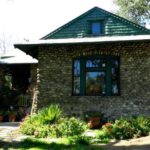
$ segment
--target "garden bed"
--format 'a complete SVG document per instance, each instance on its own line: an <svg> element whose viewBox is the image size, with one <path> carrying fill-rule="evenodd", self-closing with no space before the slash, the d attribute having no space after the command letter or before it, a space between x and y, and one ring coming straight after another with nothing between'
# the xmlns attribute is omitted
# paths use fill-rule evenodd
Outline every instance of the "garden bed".
<svg viewBox="0 0 150 150"><path fill-rule="evenodd" d="M102 143L110 143L107 145L113 146L118 143L119 140L122 140L138 138L146 136L148 136L150 132L150 118L141 116L128 118L121 118L116 120L112 122L108 121L103 124L98 125L98 129L96 130L89 130L90 127L91 129L91 125L89 126L88 127L89 123L81 119L73 117L68 117L64 116L62 111L58 105L52 105L50 106L41 110L36 114L32 116L28 116L21 125L20 127L20 131L24 134L31 136L33 136L36 138L43 138L50 139L54 138L57 139L61 138L65 138L69 141L71 146L78 144L81 145L98 145ZM112 141L113 139L113 142L109 142ZM100 121L100 119L97 120Z"/></svg>
<svg viewBox="0 0 150 150"><path fill-rule="evenodd" d="M9 129L8 135L10 138L10 132L11 134L11 141L7 141L6 139L2 140L1 139L0 146L1 148L20 149L35 149L42 150L45 148L47 149L48 147L55 148L55 150L60 149L60 150L64 148L70 150L71 148L74 150L86 150L91 148L93 150L136 150L149 150L150 148L150 136L147 136L139 138L127 140L112 140L107 143L102 143L92 144L86 145L86 143L82 144L80 143L72 145L69 142L68 138L34 138L31 136L25 136L21 134L17 131L12 131L12 129L13 123L9 123L9 125L7 128L8 131ZM86 130L86 135L89 136L95 137L96 134L98 130L88 130L87 132ZM22 139L27 139L25 138L29 137L29 139L24 141L25 140ZM4 128L4 126L1 127ZM19 129L17 128L16 128L17 130ZM23 140L23 141L19 141L22 140Z"/></svg>

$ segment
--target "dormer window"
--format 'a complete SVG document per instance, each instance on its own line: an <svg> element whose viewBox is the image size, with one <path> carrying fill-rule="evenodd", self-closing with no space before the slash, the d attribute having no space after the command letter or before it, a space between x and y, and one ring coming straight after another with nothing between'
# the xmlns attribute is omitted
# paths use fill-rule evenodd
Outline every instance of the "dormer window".
<svg viewBox="0 0 150 150"><path fill-rule="evenodd" d="M101 35L102 31L102 27L101 22L92 22L91 25L91 33L93 36L97 36Z"/></svg>

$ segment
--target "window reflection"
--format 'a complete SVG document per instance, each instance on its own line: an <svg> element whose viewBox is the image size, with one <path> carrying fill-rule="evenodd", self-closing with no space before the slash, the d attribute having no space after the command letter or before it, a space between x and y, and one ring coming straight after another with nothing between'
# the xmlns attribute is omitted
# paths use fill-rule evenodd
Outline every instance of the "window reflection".
<svg viewBox="0 0 150 150"><path fill-rule="evenodd" d="M94 67L92 68L98 67L102 67L102 68L106 66L106 64L103 60L99 59L92 59L94 60L91 59L89 60L86 61L86 66L87 68L91 68Z"/></svg>
<svg viewBox="0 0 150 150"><path fill-rule="evenodd" d="M74 63L74 74L75 76L80 75L80 61L79 60L75 60Z"/></svg>
<svg viewBox="0 0 150 150"><path fill-rule="evenodd" d="M73 92L75 95L79 95L80 93L80 60L75 60L74 63L74 74L73 87Z"/></svg>
<svg viewBox="0 0 150 150"><path fill-rule="evenodd" d="M73 93L76 94L80 94L80 77L74 77L74 86Z"/></svg>
<svg viewBox="0 0 150 150"><path fill-rule="evenodd" d="M119 94L119 89L118 84L119 86L118 80L119 82L118 77L118 70L119 64L118 60L113 60L112 67L111 71L112 69L111 74L112 72L112 94L115 95Z"/></svg>
<svg viewBox="0 0 150 150"><path fill-rule="evenodd" d="M107 93L105 91L105 72L87 72L86 75L86 93L89 95L98 95Z"/></svg>
<svg viewBox="0 0 150 150"><path fill-rule="evenodd" d="M115 67L118 68L119 64L118 60L114 60Z"/></svg>
<svg viewBox="0 0 150 150"><path fill-rule="evenodd" d="M113 81L112 86L112 94L114 95L118 94L119 90L118 89L118 85L116 81Z"/></svg>

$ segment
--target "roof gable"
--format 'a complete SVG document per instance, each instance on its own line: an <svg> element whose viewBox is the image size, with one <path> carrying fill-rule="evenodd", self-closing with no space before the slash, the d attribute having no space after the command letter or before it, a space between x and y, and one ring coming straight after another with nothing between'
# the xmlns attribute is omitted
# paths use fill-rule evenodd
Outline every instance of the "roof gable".
<svg viewBox="0 0 150 150"><path fill-rule="evenodd" d="M102 24L102 30L103 36L113 36L132 35L141 35L150 34L150 30L147 29L143 27L116 15L97 7L94 7L88 11L64 25L47 35L42 38L43 39L57 39L72 38L76 38L91 37L91 22L94 21L100 21Z"/></svg>

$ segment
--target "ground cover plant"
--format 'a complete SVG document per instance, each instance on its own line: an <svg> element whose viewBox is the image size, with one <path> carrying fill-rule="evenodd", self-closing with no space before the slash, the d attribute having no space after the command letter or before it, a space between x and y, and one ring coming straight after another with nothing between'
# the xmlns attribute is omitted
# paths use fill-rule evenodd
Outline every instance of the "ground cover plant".
<svg viewBox="0 0 150 150"><path fill-rule="evenodd" d="M20 131L24 134L31 135L35 135L33 136L41 138L50 137L64 137L75 136L79 136L83 133L84 133L86 129L86 125L85 122L80 119L73 117L69 118L62 115L62 112L59 106L57 105L51 105L48 107L44 108L34 115L26 117L24 121L21 125L20 127Z"/></svg>
<svg viewBox="0 0 150 150"><path fill-rule="evenodd" d="M150 131L150 118L141 116L136 117L132 117L129 119L125 118L121 118L116 120L113 122L109 122L105 123L102 127L96 130L89 130L87 127L87 123L86 123L82 120L78 118L72 117L66 117L64 116L62 111L58 105L51 105L51 106L44 108L34 115L26 117L26 118L20 127L20 130L23 134L32 135L37 138L46 138L53 139L66 138L71 143L69 144L73 146L73 144L78 145L88 145L100 143L107 143L112 139L120 139L118 140L126 139L130 139L149 135ZM86 133L91 132L92 132L92 136L90 136Z"/></svg>
<svg viewBox="0 0 150 150"><path fill-rule="evenodd" d="M60 134L60 136L65 137L72 136L76 136L80 135L86 131L87 127L85 123L79 119L77 119L73 117L69 118L63 118L60 124L58 124L58 130Z"/></svg>
<svg viewBox="0 0 150 150"><path fill-rule="evenodd" d="M106 135L110 137L108 138L123 139L128 139L140 137L149 135L150 131L150 118L148 117L139 116L137 117L132 117L129 119L125 118L121 118L114 121L116 122L112 123L109 123L108 125L108 123L104 125L102 130L103 130Z"/></svg>

